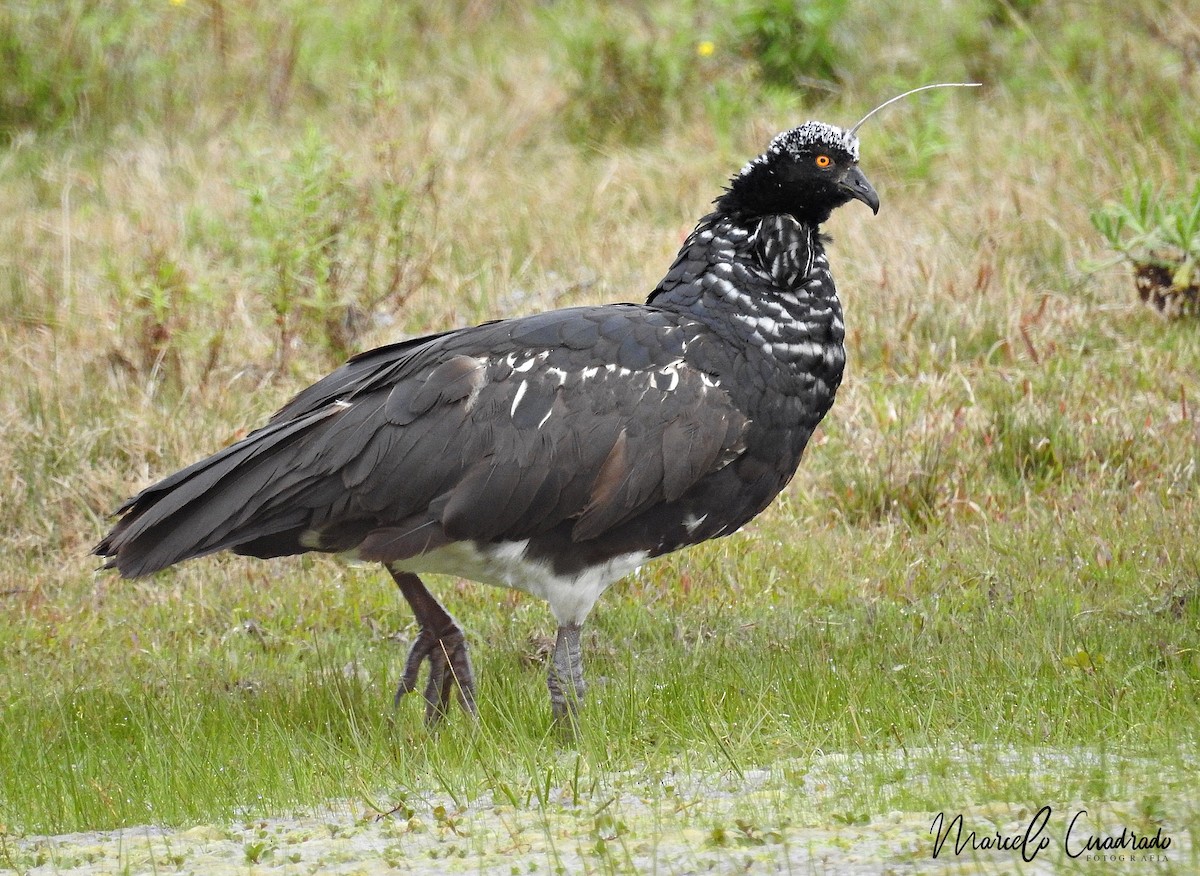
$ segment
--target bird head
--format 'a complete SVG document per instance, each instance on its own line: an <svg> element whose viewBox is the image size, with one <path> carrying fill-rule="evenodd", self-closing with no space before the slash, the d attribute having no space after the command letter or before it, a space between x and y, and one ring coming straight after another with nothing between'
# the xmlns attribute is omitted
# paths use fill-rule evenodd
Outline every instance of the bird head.
<svg viewBox="0 0 1200 876"><path fill-rule="evenodd" d="M933 83L908 90L879 104L848 130L813 120L776 136L763 154L749 162L731 181L726 192L717 202L718 208L730 213L751 216L790 214L799 221L817 225L825 221L834 209L852 200L860 200L878 214L879 197L858 166L859 150L857 132L864 123L881 110L908 96L933 89L953 87L978 87L980 83Z"/></svg>
<svg viewBox="0 0 1200 876"><path fill-rule="evenodd" d="M879 197L858 166L859 145L855 133L823 122L809 121L800 126L781 133L773 139L763 154L747 163L731 181L718 206L728 211L751 215L791 214L799 221L816 225L826 220L834 209L852 200L860 200L877 213L879 208Z"/></svg>

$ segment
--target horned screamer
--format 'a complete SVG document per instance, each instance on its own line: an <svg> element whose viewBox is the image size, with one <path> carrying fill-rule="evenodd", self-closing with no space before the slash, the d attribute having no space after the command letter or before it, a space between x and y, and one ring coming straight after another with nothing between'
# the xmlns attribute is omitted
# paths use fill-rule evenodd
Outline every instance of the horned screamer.
<svg viewBox="0 0 1200 876"><path fill-rule="evenodd" d="M454 697L474 715L476 686L463 630L417 576L441 572L522 590L547 600L559 626L548 681L553 715L561 722L574 721L585 693L580 628L606 587L654 557L734 532L760 513L791 479L814 430L833 404L843 373L845 327L820 228L835 209L854 200L878 212L879 198L859 167L858 124L848 130L812 120L779 135L738 173L689 237L646 303L575 307L431 335L365 352L296 396L263 426L239 441L141 491L119 509L120 519L94 550L127 578L148 575L184 560L222 551L265 558L319 551L384 564L415 614L420 632L409 651L396 697L417 689L422 663L430 666L424 693L428 721L439 720Z"/></svg>

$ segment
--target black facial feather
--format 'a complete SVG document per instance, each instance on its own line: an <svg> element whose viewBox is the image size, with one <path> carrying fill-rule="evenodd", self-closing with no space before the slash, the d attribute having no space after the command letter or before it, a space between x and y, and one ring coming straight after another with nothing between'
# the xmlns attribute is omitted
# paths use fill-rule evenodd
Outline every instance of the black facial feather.
<svg viewBox="0 0 1200 876"><path fill-rule="evenodd" d="M726 192L717 202L718 208L732 214L753 215L789 214L805 224L818 225L825 221L833 210L854 198L862 200L878 212L878 198L858 169L858 141L854 136L834 126L819 122L808 122L776 136L762 155L746 164L730 182Z"/></svg>

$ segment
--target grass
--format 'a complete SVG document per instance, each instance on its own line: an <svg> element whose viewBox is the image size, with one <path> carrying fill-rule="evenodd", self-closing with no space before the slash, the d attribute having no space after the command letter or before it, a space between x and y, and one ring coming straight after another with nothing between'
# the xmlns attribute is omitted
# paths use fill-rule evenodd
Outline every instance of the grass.
<svg viewBox="0 0 1200 876"><path fill-rule="evenodd" d="M24 837L137 825L228 824L349 799L362 813L403 804L435 834L492 806L551 863L577 851L595 872L642 867L644 848L687 846L694 861L804 841L795 830L864 830L906 812L884 858L892 866L928 862L932 814L962 810L1009 821L1042 805L1096 807L1115 824L1160 825L1179 841L1171 863L1186 869L1200 824L1194 728L1200 723L1199 334L1195 321L1164 322L1139 304L1125 268L1093 269L1109 255L1088 217L1134 184L1181 192L1198 139L1193 43L1149 0L1098 16L1069 4L952 4L931 27L925 12L852 2L828 31L842 85L822 98L761 81L713 10L667 6L605 40L627 48L669 30L642 94L671 95L667 126L643 105L595 138L563 126L604 112L613 69L561 83L564 66L603 63L603 46L562 47L576 6L465 4L456 9L363 2L336 24L257 3L113 5L107 22L77 8L72 44L33 10L3 12L4 44L47 46L23 57L29 89L1 94L0 222L0 657L0 859L20 871L51 852ZM389 703L413 623L383 575L317 557L265 563L214 557L134 583L96 572L88 551L128 492L231 440L349 353L399 336L562 305L642 298L726 178L778 131L811 116L848 124L892 92L971 73L987 88L908 103L863 127L863 168L884 199L878 218L851 205L832 220L832 261L847 310L849 371L839 398L788 491L744 533L652 564L603 598L585 633L591 696L578 745L565 747L549 732L543 665L549 612L521 595L442 578L432 583L467 627L480 680L480 724L425 732L418 702ZM285 860L284 842L248 832L244 861Z"/></svg>

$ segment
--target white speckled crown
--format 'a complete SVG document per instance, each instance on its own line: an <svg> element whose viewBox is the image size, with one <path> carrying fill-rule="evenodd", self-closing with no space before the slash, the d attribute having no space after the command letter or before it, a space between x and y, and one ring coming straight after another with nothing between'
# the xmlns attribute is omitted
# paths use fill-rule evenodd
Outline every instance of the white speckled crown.
<svg viewBox="0 0 1200 876"><path fill-rule="evenodd" d="M859 142L857 136L842 128L818 121L808 121L798 127L781 133L772 140L768 147L768 151L777 153L786 151L796 156L802 151L818 144L833 146L841 149L848 153L856 162L859 158Z"/></svg>
<svg viewBox="0 0 1200 876"><path fill-rule="evenodd" d="M784 154L798 158L801 152L818 144L826 145L844 150L856 163L859 158L859 146L858 137L846 130L820 121L808 121L801 125L776 135L769 144L766 152L747 163L740 171L740 175L744 175L773 156Z"/></svg>

